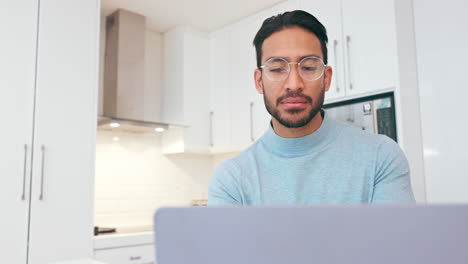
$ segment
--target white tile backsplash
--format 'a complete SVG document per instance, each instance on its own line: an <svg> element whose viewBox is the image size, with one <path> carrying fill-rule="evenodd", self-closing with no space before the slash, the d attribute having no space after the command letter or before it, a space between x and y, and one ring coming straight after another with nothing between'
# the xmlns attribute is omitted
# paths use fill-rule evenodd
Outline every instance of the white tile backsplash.
<svg viewBox="0 0 468 264"><path fill-rule="evenodd" d="M233 154L221 155L177 154L165 155L161 154L161 134L137 134L125 132L105 131L98 131L97 136L96 166L95 203L95 225L113 227L124 229L137 226L152 226L152 218L156 209L165 206L189 206L192 200L207 199L208 186L215 166L225 159L233 156ZM118 137L119 141L114 141L113 137Z"/></svg>

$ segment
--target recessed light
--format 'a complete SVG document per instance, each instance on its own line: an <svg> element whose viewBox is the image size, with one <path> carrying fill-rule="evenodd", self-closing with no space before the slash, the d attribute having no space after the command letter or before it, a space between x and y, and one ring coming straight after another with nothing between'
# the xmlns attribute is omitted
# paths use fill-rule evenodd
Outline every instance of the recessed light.
<svg viewBox="0 0 468 264"><path fill-rule="evenodd" d="M120 126L120 124L116 122L112 122L114 123L110 123L110 125L112 128L116 128Z"/></svg>
<svg viewBox="0 0 468 264"><path fill-rule="evenodd" d="M158 127L154 129L156 132L163 132L164 130L164 128L160 127Z"/></svg>

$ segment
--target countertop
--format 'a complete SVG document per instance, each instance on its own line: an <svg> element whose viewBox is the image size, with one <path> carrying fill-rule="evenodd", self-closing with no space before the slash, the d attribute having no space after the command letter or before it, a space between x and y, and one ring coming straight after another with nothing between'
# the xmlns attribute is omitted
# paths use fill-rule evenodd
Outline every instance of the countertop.
<svg viewBox="0 0 468 264"><path fill-rule="evenodd" d="M94 250L98 250L114 248L133 246L152 244L154 243L154 232L150 231L144 232L136 232L122 233L120 232L111 234L99 235L94 237Z"/></svg>

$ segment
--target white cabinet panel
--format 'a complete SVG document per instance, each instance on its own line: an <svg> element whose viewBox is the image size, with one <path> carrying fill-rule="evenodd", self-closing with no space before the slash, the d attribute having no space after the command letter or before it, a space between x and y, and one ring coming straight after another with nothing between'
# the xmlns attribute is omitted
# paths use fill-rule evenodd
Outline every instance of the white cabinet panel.
<svg viewBox="0 0 468 264"><path fill-rule="evenodd" d="M146 245L126 247L112 249L96 250L94 255L96 260L102 261L109 264L155 264L154 245Z"/></svg>
<svg viewBox="0 0 468 264"><path fill-rule="evenodd" d="M251 123L250 121L251 115L249 94L253 84L252 70L251 59L253 49L249 44L250 39L245 30L249 25L248 21L242 21L232 26L229 32L229 37L230 85L231 128L232 129L231 138L232 147L234 151L241 151L248 147L252 141Z"/></svg>
<svg viewBox="0 0 468 264"><path fill-rule="evenodd" d="M187 148L194 152L208 152L209 150L209 87L209 41L208 37L195 34L186 34L184 37L184 65L183 78L185 90L184 99L185 117L186 123L189 127L186 130L187 134L186 141Z"/></svg>
<svg viewBox="0 0 468 264"><path fill-rule="evenodd" d="M50 0L41 2L39 21L40 29L38 45L37 86L34 137L34 155L32 184L29 264L47 263L64 259L92 257L93 217L92 213L94 172L97 95L97 87L98 57L99 1L93 0Z"/></svg>
<svg viewBox="0 0 468 264"><path fill-rule="evenodd" d="M343 39L345 47L347 72L347 95L351 95L362 94L386 89L395 88L397 84L397 57L396 32L394 0L384 0L380 1L366 0L358 0L354 1L342 1L343 27Z"/></svg>
<svg viewBox="0 0 468 264"><path fill-rule="evenodd" d="M202 153L209 153L210 149L210 101L209 94L210 77L209 73L210 53L209 49L210 45L209 38L203 33L187 28L180 27L164 33L164 46L163 59L164 63L163 106L163 120L168 123L182 124L186 126L183 130L166 131L163 135L163 144L165 146L165 153L177 153L181 152ZM180 146L175 148L167 147L171 145L175 145Z"/></svg>
<svg viewBox="0 0 468 264"><path fill-rule="evenodd" d="M229 57L229 37L228 32L223 31L212 34L210 38L210 104L212 113L210 123L210 137L211 153L221 153L230 151L231 124L230 119L229 103L230 101L229 96L230 92L229 71L230 64Z"/></svg>
<svg viewBox="0 0 468 264"><path fill-rule="evenodd" d="M0 81L0 117L2 130L0 140L0 155L2 159L0 166L1 181L0 188L0 206L3 210L0 222L2 232L0 240L0 258L3 263L26 263L26 252L28 225L30 165L32 144L33 105L34 91L35 63L37 20L37 0L27 1L0 1L0 31L2 35L0 43L0 70L1 74Z"/></svg>

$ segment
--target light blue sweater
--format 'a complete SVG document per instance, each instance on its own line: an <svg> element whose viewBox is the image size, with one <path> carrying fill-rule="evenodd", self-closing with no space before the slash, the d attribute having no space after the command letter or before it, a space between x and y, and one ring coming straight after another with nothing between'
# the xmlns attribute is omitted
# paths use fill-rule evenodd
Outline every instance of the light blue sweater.
<svg viewBox="0 0 468 264"><path fill-rule="evenodd" d="M312 134L299 138L283 138L275 134L271 126L263 136L246 150L235 157L222 163L215 172L212 178L209 190L208 205L269 205L359 203L399 203L414 202L410 181L409 167L405 156L397 144L387 136L371 134L345 124L324 117L321 127Z"/></svg>

